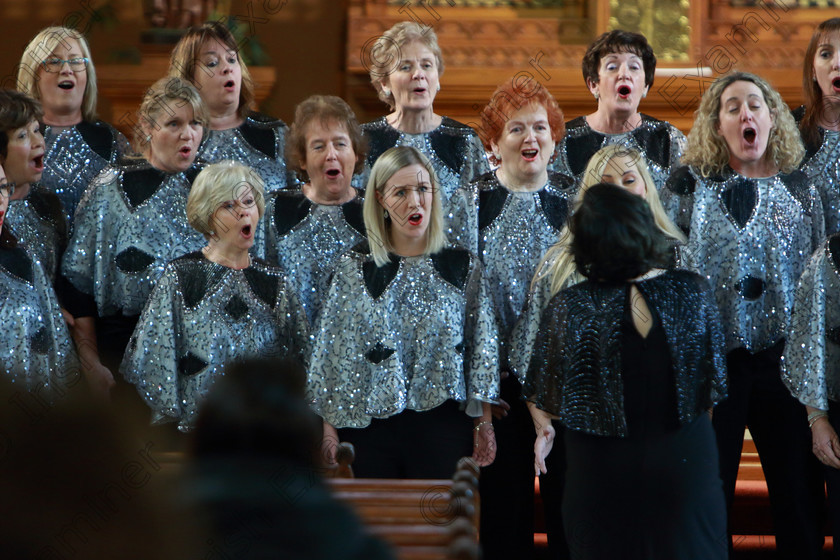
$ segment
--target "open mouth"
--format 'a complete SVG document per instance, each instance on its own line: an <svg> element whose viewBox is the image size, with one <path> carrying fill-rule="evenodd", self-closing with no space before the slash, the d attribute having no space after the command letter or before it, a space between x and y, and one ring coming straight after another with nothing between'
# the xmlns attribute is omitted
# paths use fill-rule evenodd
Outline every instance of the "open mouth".
<svg viewBox="0 0 840 560"><path fill-rule="evenodd" d="M537 149L529 149L525 150L522 150L521 155L527 160L533 160L537 157L538 151Z"/></svg>
<svg viewBox="0 0 840 560"><path fill-rule="evenodd" d="M756 138L756 131L752 128L746 128L743 132L743 136L746 142L750 144L754 143Z"/></svg>
<svg viewBox="0 0 840 560"><path fill-rule="evenodd" d="M326 171L326 175L330 178L333 179L337 178L340 174L340 170L336 169L330 169Z"/></svg>
<svg viewBox="0 0 840 560"><path fill-rule="evenodd" d="M840 91L840 77L837 77L832 80L832 85L835 90Z"/></svg>
<svg viewBox="0 0 840 560"><path fill-rule="evenodd" d="M66 90L70 90L74 88L74 83L70 81L63 81L58 84L59 89L60 88Z"/></svg>
<svg viewBox="0 0 840 560"><path fill-rule="evenodd" d="M428 90L425 88L416 88L412 91L414 91L414 93L421 94L425 93Z"/></svg>
<svg viewBox="0 0 840 560"><path fill-rule="evenodd" d="M41 155L36 157L32 159L32 164L35 169L40 172L43 171L44 166L43 163L43 154Z"/></svg>
<svg viewBox="0 0 840 560"><path fill-rule="evenodd" d="M241 229L241 233L244 237L248 238L251 236L252 230L252 226L250 224L243 226Z"/></svg>
<svg viewBox="0 0 840 560"><path fill-rule="evenodd" d="M232 80L228 80L224 85L225 88L234 88L235 86L235 82Z"/></svg>
<svg viewBox="0 0 840 560"><path fill-rule="evenodd" d="M625 98L629 96L631 92L631 88L629 86L623 85L619 87L617 91L620 97Z"/></svg>
<svg viewBox="0 0 840 560"><path fill-rule="evenodd" d="M408 218L408 223L413 226L417 226L421 224L423 218L422 214L418 213L417 213L410 215Z"/></svg>
<svg viewBox="0 0 840 560"><path fill-rule="evenodd" d="M188 156L191 154L192 150L189 146L183 146L179 151L180 154L184 156Z"/></svg>

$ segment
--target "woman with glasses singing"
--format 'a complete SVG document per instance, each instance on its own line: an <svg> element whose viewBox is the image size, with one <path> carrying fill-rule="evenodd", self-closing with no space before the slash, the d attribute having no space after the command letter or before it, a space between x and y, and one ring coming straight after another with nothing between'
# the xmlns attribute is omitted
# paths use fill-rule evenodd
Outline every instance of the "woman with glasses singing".
<svg viewBox="0 0 840 560"><path fill-rule="evenodd" d="M18 67L17 84L18 90L40 100L43 108L44 137L46 145L42 185L58 195L63 205L68 225L72 227L76 207L86 188L101 170L110 163L114 163L130 148L125 137L110 125L96 118L97 96L96 73L87 41L78 31L64 27L49 27L39 32L26 47Z"/></svg>
<svg viewBox="0 0 840 560"><path fill-rule="evenodd" d="M206 137L201 146L199 158L209 163L231 160L240 162L256 170L264 180L267 193L282 189L295 180L287 175L285 156L285 145L288 128L284 121L253 111L255 85L246 65L239 55L236 39L225 26L217 22L207 22L200 26L189 28L172 51L168 74L189 81L199 92L210 113L210 121Z"/></svg>

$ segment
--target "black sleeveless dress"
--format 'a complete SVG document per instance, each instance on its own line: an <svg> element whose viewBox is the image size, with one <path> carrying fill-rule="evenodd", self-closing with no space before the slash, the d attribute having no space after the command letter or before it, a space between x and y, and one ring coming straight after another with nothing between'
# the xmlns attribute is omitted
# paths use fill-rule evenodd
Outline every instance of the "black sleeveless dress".
<svg viewBox="0 0 840 560"><path fill-rule="evenodd" d="M726 513L714 433L709 416L701 413L691 424L679 427L674 375L665 331L655 309L650 308L650 320L654 321L647 337L642 337L633 324L632 314L641 312L632 306L628 284L621 337L623 397L628 433L626 438L597 436L567 429L564 436L567 463L566 486L562 509L571 555L573 559L707 560L727 558Z"/></svg>

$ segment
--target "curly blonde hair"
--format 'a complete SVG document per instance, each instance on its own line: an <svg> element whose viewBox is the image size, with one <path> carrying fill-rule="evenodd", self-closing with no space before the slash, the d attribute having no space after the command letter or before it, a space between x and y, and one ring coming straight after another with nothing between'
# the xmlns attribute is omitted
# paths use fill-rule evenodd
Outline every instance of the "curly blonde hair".
<svg viewBox="0 0 840 560"><path fill-rule="evenodd" d="M768 82L756 75L744 72L732 72L716 79L702 97L700 105L696 112L694 124L688 136L686 149L682 158L682 163L697 168L704 177L724 172L729 165L731 154L725 139L719 134L721 101L723 91L732 84L739 81L752 83L760 89L774 121L768 140L765 156L771 159L779 168L781 172L788 173L796 169L804 156L805 151L798 129L789 109L778 92L773 89Z"/></svg>
<svg viewBox="0 0 840 560"><path fill-rule="evenodd" d="M611 160L618 157L627 158L633 162L645 186L644 198L649 206L656 226L665 236L683 243L687 240L685 236L667 215L659 197L655 184L649 172L645 158L639 151L616 143L602 148L591 157L582 176L580 187L574 202L575 210L579 207L587 190L591 187L602 182L602 178ZM572 254L571 248L574 237L567 224L561 232L558 241L548 249L538 267L531 286L533 291L544 278L549 281L552 296L566 287L586 279L578 270Z"/></svg>

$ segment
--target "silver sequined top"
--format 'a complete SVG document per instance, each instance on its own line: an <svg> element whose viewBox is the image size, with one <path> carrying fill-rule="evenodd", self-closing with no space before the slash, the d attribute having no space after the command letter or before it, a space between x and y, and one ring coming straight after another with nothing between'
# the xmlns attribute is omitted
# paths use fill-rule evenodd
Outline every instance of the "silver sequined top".
<svg viewBox="0 0 840 560"><path fill-rule="evenodd" d="M198 171L195 166L186 172L171 174L157 170L144 160L134 163L105 169L90 186L78 207L76 225L62 263L62 273L76 289L94 298L99 317L118 314L139 315L155 282L170 259L201 249L206 244L205 239L187 223L186 203L191 183Z"/></svg>
<svg viewBox="0 0 840 560"><path fill-rule="evenodd" d="M779 174L768 178L750 179L729 170L723 176L703 177L693 168L681 167L674 171L663 194L663 199L674 198L676 203L667 205L678 210L674 222L689 234L685 251L689 268L706 277L712 286L721 312L727 352L741 346L754 353L770 347L786 336L796 284L810 256L824 239L824 225L821 202L816 189L803 173Z"/></svg>
<svg viewBox="0 0 840 560"><path fill-rule="evenodd" d="M41 264L51 284L55 283L59 263L67 242L67 227L62 205L57 196L38 185L33 185L25 198L18 200L10 200L4 226L9 227L19 242L27 247L31 253Z"/></svg>
<svg viewBox="0 0 840 560"><path fill-rule="evenodd" d="M556 148L554 161L549 164L549 169L574 177L580 180L591 157L601 148L613 144L619 144L638 151L644 156L649 170L658 190L662 189L672 168L677 167L684 150L686 138L675 126L641 113L642 122L638 127L628 132L616 134L606 134L595 131L589 125L584 117L579 117L566 123L566 134Z"/></svg>
<svg viewBox="0 0 840 560"><path fill-rule="evenodd" d="M789 333L782 360L782 378L793 395L805 405L824 410L829 409L829 401L840 402L840 234L835 234L813 255L798 284Z"/></svg>
<svg viewBox="0 0 840 560"><path fill-rule="evenodd" d="M39 183L47 189L57 194L63 205L68 225L72 228L76 208L86 188L107 165L117 163L120 158L131 151L127 139L118 131L108 123L100 121L95 123L83 122L71 127L44 126L45 149L44 170Z"/></svg>
<svg viewBox="0 0 840 560"><path fill-rule="evenodd" d="M550 172L548 183L539 190L532 192L512 192L500 184L494 171L484 175L466 187L461 187L452 198L451 240L480 255L484 269L484 273L494 306L501 343L501 368L506 369L510 333L523 311L531 282L537 267L546 250L556 242L568 216L576 188L573 178Z"/></svg>
<svg viewBox="0 0 840 560"><path fill-rule="evenodd" d="M369 123L365 123L361 127L369 142L369 150L364 169L362 173L354 177L354 186L362 190L365 189L372 166L381 154L395 146L412 146L428 157L431 162L442 189L441 196L445 216L449 216L448 205L449 199L459 187L468 185L472 180L489 171L489 165L485 151L479 138L470 127L444 116L441 123L435 130L427 133L412 134L399 131L388 124L385 116Z"/></svg>
<svg viewBox="0 0 840 560"><path fill-rule="evenodd" d="M152 410L154 423L177 421L179 430L188 431L194 426L198 407L217 377L224 374L224 364L236 359L293 357L302 361L307 355L308 327L303 310L280 270L254 259L248 269L234 270L209 261L198 251L171 261L154 288L129 344L120 370L128 382L133 383Z"/></svg>
<svg viewBox="0 0 840 560"><path fill-rule="evenodd" d="M0 339L0 370L22 389L36 392L42 401L53 402L65 393L79 381L79 369L76 354L54 292L40 265L22 247L14 248L0 248L0 290L4 296L0 300L0 323L3 329L3 335Z"/></svg>
<svg viewBox="0 0 840 560"><path fill-rule="evenodd" d="M248 165L258 172L265 184L265 191L269 192L285 188L290 184L285 159L285 145L288 128L283 121L274 119L258 113L252 113L239 127L223 130L206 130L206 136L199 149L197 158L211 164L226 160L232 160Z"/></svg>
<svg viewBox="0 0 840 560"><path fill-rule="evenodd" d="M407 409L421 411L432 409L449 399L467 403L466 414L479 417L482 402L496 402L499 393L498 338L491 305L477 257L460 248L448 248L430 257L393 257L385 266L377 267L365 249L346 254L338 264L316 329L307 389L313 409L335 427L366 427L372 419L389 417Z"/></svg>
<svg viewBox="0 0 840 560"><path fill-rule="evenodd" d="M826 227L826 236L840 232L840 132L836 131L821 130L823 141L816 152L805 160L801 166L801 169L817 187L822 201Z"/></svg>
<svg viewBox="0 0 840 560"><path fill-rule="evenodd" d="M323 205L311 202L299 189L290 189L272 193L266 205L265 215L259 229L261 234L257 239L252 253L281 268L288 276L290 285L298 290L310 324L315 324L322 302L326 298L330 277L339 258L365 239L365 228L362 213L363 199L359 196L342 205Z"/></svg>

